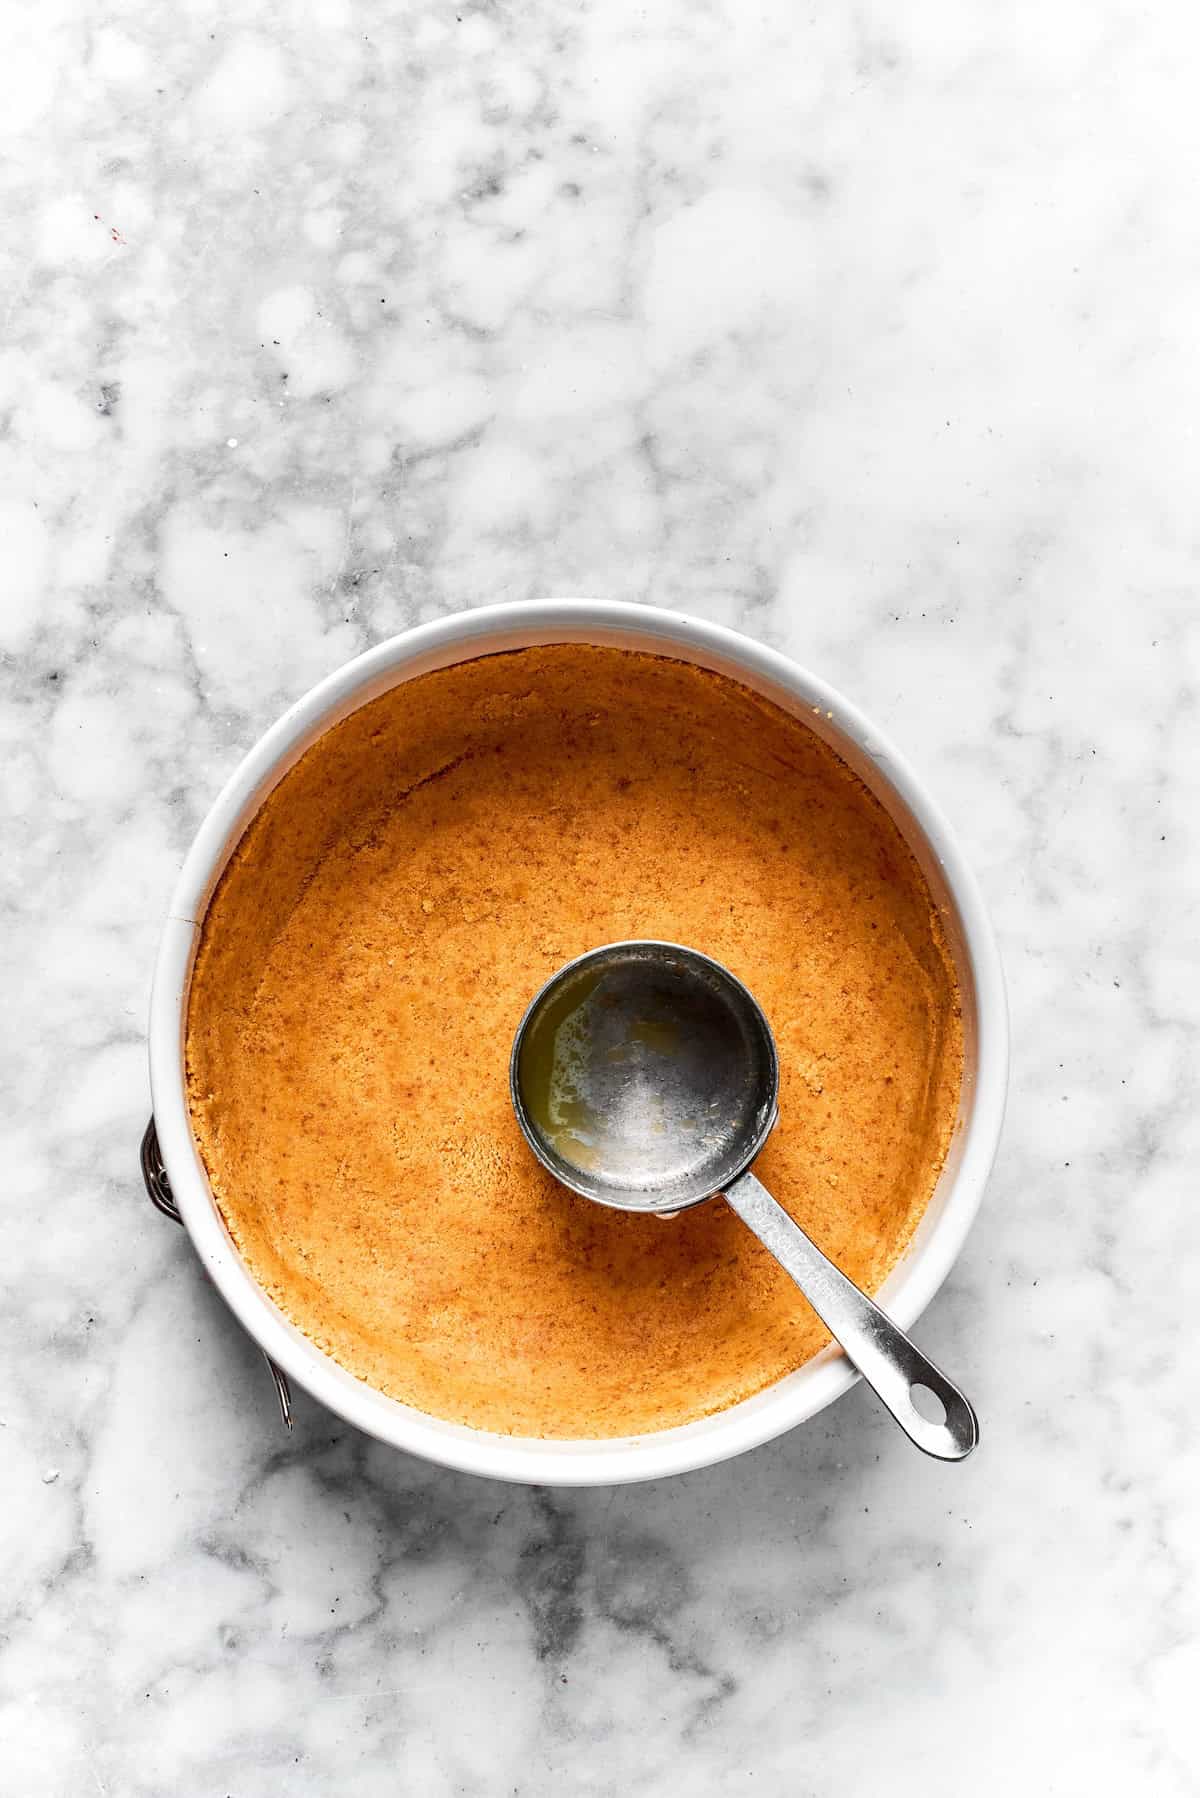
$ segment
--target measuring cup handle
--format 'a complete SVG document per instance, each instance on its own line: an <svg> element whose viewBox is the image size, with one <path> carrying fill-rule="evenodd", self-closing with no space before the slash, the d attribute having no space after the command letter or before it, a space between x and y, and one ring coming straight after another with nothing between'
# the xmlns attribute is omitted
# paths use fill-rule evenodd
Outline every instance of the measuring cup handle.
<svg viewBox="0 0 1200 1798"><path fill-rule="evenodd" d="M975 1448L980 1433L976 1413L960 1389L928 1359L892 1320L822 1253L752 1173L747 1173L725 1190L726 1201L791 1276L859 1372L912 1441L927 1454L948 1461L962 1460ZM944 1421L935 1423L922 1415L913 1401L913 1387L927 1387L944 1406Z"/></svg>

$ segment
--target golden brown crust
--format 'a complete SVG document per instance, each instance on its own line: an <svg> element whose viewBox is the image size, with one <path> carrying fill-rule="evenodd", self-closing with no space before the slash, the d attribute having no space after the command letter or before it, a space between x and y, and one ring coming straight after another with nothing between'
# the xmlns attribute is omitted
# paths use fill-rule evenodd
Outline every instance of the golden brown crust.
<svg viewBox="0 0 1200 1798"><path fill-rule="evenodd" d="M248 1267L300 1328L358 1376L429 1413L512 1434L603 1437L667 1427L725 1408L806 1361L827 1338L790 1281L719 1200L667 1221L604 1211L559 1189L528 1153L510 1110L506 1068L514 1028L531 994L563 961L603 942L639 936L684 941L726 963L760 998L777 1036L782 1067L781 1122L757 1166L765 1182L858 1283L876 1288L902 1250L933 1189L955 1118L962 1056L956 987L929 891L893 823L842 762L804 725L732 682L673 660L605 649L559 646L479 659L410 682L357 711L310 750L262 808L224 874L205 921L189 1002L187 1056L191 1117L216 1198Z"/></svg>

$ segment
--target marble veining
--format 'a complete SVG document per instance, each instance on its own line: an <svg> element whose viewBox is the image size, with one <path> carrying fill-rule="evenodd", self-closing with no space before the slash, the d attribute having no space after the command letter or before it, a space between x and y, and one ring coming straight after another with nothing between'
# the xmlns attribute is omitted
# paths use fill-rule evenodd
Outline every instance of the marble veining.
<svg viewBox="0 0 1200 1798"><path fill-rule="evenodd" d="M0 625L6 1227L0 1274L0 1790L9 1795L542 1794L945 1798L1114 1792L1175 1798L1197 1791L1200 1468L1195 1421L1198 806L1197 339L1195 20L1187 9L1100 5L834 8L401 3L19 0L0 11ZM190 835L238 754L311 681L386 634L465 605L572 591L673 606L738 626L806 662L871 711L909 752L958 828L993 908L1009 974L1017 1060L1005 1142L981 1222L920 1334L978 1401L984 1445L962 1469L921 1462L863 1393L743 1460L653 1487L562 1494L481 1484L383 1451L298 1396L295 1434L283 1436L260 1360L139 1185L146 996L160 916Z"/></svg>

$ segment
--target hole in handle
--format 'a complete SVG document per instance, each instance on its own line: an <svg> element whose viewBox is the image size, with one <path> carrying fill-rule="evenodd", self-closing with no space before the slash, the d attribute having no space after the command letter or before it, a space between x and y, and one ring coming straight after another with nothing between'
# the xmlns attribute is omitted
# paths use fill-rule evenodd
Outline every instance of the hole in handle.
<svg viewBox="0 0 1200 1798"><path fill-rule="evenodd" d="M924 1384L917 1382L910 1386L910 1398L919 1415L926 1421L934 1425L946 1424L947 1416L947 1409L942 1399L933 1389Z"/></svg>

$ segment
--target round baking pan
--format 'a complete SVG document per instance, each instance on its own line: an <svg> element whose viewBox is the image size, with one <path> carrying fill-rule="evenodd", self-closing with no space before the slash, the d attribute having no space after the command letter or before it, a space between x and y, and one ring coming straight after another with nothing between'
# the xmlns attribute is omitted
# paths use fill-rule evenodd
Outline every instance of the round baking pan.
<svg viewBox="0 0 1200 1798"><path fill-rule="evenodd" d="M380 694L420 675L480 656L554 642L594 644L669 655L730 676L797 716L837 751L887 809L915 855L941 913L962 996L964 1073L955 1138L932 1197L903 1257L878 1293L881 1304L908 1330L932 1298L959 1254L979 1205L999 1139L1007 1081L1009 1025L996 946L976 884L943 818L916 775L878 729L837 693L789 659L743 636L692 617L630 604L561 599L487 607L439 620L382 643L334 673L298 701L254 746L221 792L196 836L175 889L159 948L151 1004L149 1043L154 1125L142 1160L157 1203L178 1215L219 1291L271 1362L287 1417L287 1381L292 1379L346 1420L396 1448L483 1476L544 1484L603 1484L659 1478L737 1455L807 1420L847 1390L858 1376L833 1346L755 1396L698 1422L650 1434L592 1440L546 1440L496 1434L445 1421L400 1403L352 1376L296 1328L258 1284L236 1251L214 1199L192 1133L186 1096L184 1042L189 981L205 911L227 861L264 799L322 733Z"/></svg>

